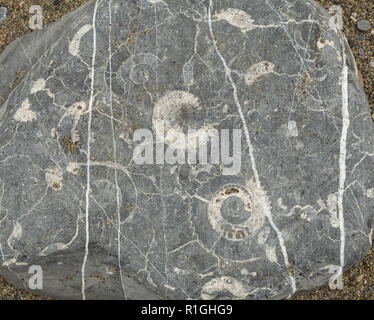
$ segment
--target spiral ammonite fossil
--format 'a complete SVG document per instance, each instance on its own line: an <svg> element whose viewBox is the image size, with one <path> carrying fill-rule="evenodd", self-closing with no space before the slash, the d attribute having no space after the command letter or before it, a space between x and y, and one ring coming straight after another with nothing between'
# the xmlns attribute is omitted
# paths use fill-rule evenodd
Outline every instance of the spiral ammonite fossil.
<svg viewBox="0 0 374 320"><path fill-rule="evenodd" d="M205 118L204 109L200 104L199 98L189 92L178 90L174 90L172 91L167 91L156 103L154 109L152 121L153 127L158 138L165 143L171 145L179 149L196 149L197 144L204 144L209 138L209 130L211 127L202 123ZM188 122L189 129L195 129L196 131L187 135L183 127L187 124L186 123L182 124L181 122Z"/></svg>
<svg viewBox="0 0 374 320"><path fill-rule="evenodd" d="M241 241L255 233L263 226L265 217L262 212L259 200L256 196L243 186L232 184L224 186L215 193L208 206L208 219L213 229L226 239L233 241Z"/></svg>
<svg viewBox="0 0 374 320"><path fill-rule="evenodd" d="M111 59L111 64L107 63L106 83L109 88L109 76L112 75L112 91L119 96L123 96L128 89L129 82L136 86L139 85L145 85L149 82L155 82L155 70L161 61L156 55L149 53L141 53L131 56L129 54L125 49L120 47L113 55Z"/></svg>
<svg viewBox="0 0 374 320"><path fill-rule="evenodd" d="M265 256L265 244L268 238L268 234L263 241L260 235L268 225L267 218L264 208L270 205L266 194L257 187L256 183L252 180L239 179L231 176L220 176L209 180L209 183L203 183L194 196L194 200L190 210L194 231L200 243L205 249L226 261L231 263L257 260Z"/></svg>

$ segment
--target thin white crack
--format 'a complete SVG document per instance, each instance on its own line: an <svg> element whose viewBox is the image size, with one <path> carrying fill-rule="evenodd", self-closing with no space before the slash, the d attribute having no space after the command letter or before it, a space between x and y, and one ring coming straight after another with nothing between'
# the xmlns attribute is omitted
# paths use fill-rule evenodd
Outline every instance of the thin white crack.
<svg viewBox="0 0 374 320"><path fill-rule="evenodd" d="M115 167L114 166L115 184L116 188L117 220L118 225L117 230L117 259L119 270L122 289L125 298L127 301L127 295L124 283L122 267L121 260L121 235L120 231L121 225L121 220L120 209L121 205L119 199L118 173L117 170L117 151L115 135L114 119L113 106L112 78L112 39L111 35L112 31L112 0L109 0L108 6L109 10L109 72L109 94L111 117L112 143L113 143L113 156Z"/></svg>
<svg viewBox="0 0 374 320"><path fill-rule="evenodd" d="M168 253L169 255L167 248L167 237L165 227L165 221L167 218L167 212L164 201L164 197L162 195L161 198L161 202L164 214L164 218L162 224L162 228L164 237L165 249L165 268L164 268L166 284L165 285L166 290L165 293L166 299L168 296L169 285L168 262ZM156 2L153 2L154 15L155 23L155 29L156 51L156 55L158 58L159 46L158 35L159 31L158 26L157 11L157 7ZM159 84L157 71L157 67L155 68L156 92L156 100L158 100L159 92ZM162 168L160 171L160 188L162 192L163 190L163 185Z"/></svg>
<svg viewBox="0 0 374 320"><path fill-rule="evenodd" d="M345 39L340 26L334 22L331 27L339 37L342 49L342 74L341 79L342 113L342 125L340 141L339 170L339 183L337 195L338 215L338 219L340 234L340 246L339 253L340 265L331 277L329 283L330 288L335 289L343 289L344 285L343 280L343 272L345 264L345 256L346 236L344 212L344 194L348 187L346 187L347 173L346 163L347 157L347 144L348 132L350 124L349 104L348 85L348 73L349 71L347 63L346 49L344 41Z"/></svg>
<svg viewBox="0 0 374 320"><path fill-rule="evenodd" d="M269 8L270 8L275 12L279 19L284 30L286 34L289 39L292 46L300 60L301 64L302 67L304 71L309 79L312 80L308 72L308 68L306 66L303 58L300 54L299 50L297 49L293 39L283 21L282 17L276 9L272 4L270 4L268 0L265 0L265 2ZM321 106L323 105L323 103L320 94L315 85L314 85L316 92L318 96L318 100Z"/></svg>
<svg viewBox="0 0 374 320"><path fill-rule="evenodd" d="M82 299L85 300L86 299L85 288L86 290L85 279L85 273L86 265L89 253L89 243L90 239L89 230L89 212L90 190L90 186L91 178L90 174L91 156L91 142L92 120L92 110L94 99L95 66L97 46L96 41L96 20L98 5L99 0L97 0L95 3L92 26L93 26L93 50L91 66L91 81L90 96L88 108L88 126L87 149L87 178L86 197L85 220L85 230L86 236L85 249L85 253L82 265L81 273L82 281L82 285L81 289L82 295Z"/></svg>
<svg viewBox="0 0 374 320"><path fill-rule="evenodd" d="M23 51L31 66L33 65L30 58L27 53L27 52L24 47L20 39L18 39L18 41Z"/></svg>
<svg viewBox="0 0 374 320"><path fill-rule="evenodd" d="M346 175L347 171L346 169L347 147L348 130L350 125L349 105L348 100L348 69L346 57L345 46L342 40L342 56L343 60L342 77L342 130L340 142L339 173L338 205L338 213L340 233L340 267L337 273L338 278L338 282L340 281L343 287L343 281L342 277L343 271L345 264L345 246L346 238L345 229L344 208L343 204L346 180ZM343 41L343 36L341 33L340 35Z"/></svg>
<svg viewBox="0 0 374 320"><path fill-rule="evenodd" d="M288 270L289 262L286 246L285 246L283 237L281 232L275 224L272 218L270 206L264 190L262 187L257 168L254 155L254 151L249 132L247 123L243 113L241 105L238 96L238 91L235 83L232 77L232 72L228 65L226 61L219 50L214 34L212 24L212 18L213 0L209 0L208 15L208 21L211 38L216 52L223 64L227 78L228 78L233 90L234 100L242 122L244 130L250 158L252 166L252 170L254 174L256 185L259 191L263 198L261 202L262 208L270 224L275 232L276 232L283 256L285 265ZM294 275L288 274L291 285L292 290L292 294L296 292L296 285Z"/></svg>

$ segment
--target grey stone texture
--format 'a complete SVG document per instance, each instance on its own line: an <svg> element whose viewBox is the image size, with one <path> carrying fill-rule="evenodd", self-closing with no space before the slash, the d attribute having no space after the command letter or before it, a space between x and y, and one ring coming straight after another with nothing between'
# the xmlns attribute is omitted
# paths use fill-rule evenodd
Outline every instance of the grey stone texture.
<svg viewBox="0 0 374 320"><path fill-rule="evenodd" d="M29 266L38 265L43 268L43 294L59 298L81 299L284 299L298 292L314 289L329 282L331 287L341 287L341 273L356 263L369 251L372 239L374 194L374 133L367 100L357 79L355 62L344 36L325 10L312 0L296 0L291 3L279 0L223 1L120 0L102 1L90 2L44 30L34 32L15 41L0 55L0 133L0 274L19 287L29 289ZM151 130L156 137L160 118L179 132L188 128L241 129L241 172L233 175L223 174L223 164L167 164L139 165L134 162L134 131L142 128Z"/></svg>

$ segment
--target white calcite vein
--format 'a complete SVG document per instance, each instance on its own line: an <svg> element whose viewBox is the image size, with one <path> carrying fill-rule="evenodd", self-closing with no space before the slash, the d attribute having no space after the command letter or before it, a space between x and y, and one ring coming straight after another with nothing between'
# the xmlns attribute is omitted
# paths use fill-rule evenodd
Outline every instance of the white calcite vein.
<svg viewBox="0 0 374 320"><path fill-rule="evenodd" d="M91 164L91 143L92 121L92 114L94 99L95 73L96 52L97 48L96 29L96 20L99 0L97 0L95 3L92 26L93 24L93 49L91 67L91 79L90 96L88 108L88 130L87 137L88 135L87 148L87 176L86 197L85 220L85 228L86 236L85 249L85 253L83 261L81 270L82 282L82 297L85 301L86 295L85 291L86 287L85 270L89 252L90 235L89 230L89 210L91 179L91 174L90 170Z"/></svg>
<svg viewBox="0 0 374 320"><path fill-rule="evenodd" d="M267 218L270 224L276 233L278 238L279 243L281 248L286 268L290 265L287 252L287 248L285 246L283 237L281 232L275 224L272 217L271 212L271 206L268 198L265 192L262 187L256 164L253 147L249 133L247 124L242 109L241 105L239 101L237 88L235 82L232 77L232 72L228 65L226 61L219 50L214 34L212 24L212 19L213 1L209 0L208 17L209 28L212 40L217 54L220 58L224 67L226 75L232 85L235 103L237 107L243 126L245 133L246 140L248 148L256 184L259 192L262 196L261 203L263 211ZM296 284L294 276L288 273L292 290L292 293L296 292Z"/></svg>
<svg viewBox="0 0 374 320"><path fill-rule="evenodd" d="M119 191L117 165L117 149L114 124L113 117L114 119L113 108L113 102L112 79L112 35L112 2L113 1L109 0L108 6L109 12L109 60L109 93L111 121L112 141L113 147L114 171L114 177L116 189L116 203L117 225L117 258L120 276L121 284L124 296L127 301L126 289L124 283L122 267L121 258L121 217L120 208L121 208Z"/></svg>

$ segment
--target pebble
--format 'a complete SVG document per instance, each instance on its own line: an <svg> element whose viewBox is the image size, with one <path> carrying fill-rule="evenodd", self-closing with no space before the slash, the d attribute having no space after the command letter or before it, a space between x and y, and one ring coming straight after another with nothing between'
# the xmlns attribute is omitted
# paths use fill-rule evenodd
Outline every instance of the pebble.
<svg viewBox="0 0 374 320"><path fill-rule="evenodd" d="M368 31L371 29L371 25L369 21L367 20L362 20L357 23L357 28L361 31L367 32Z"/></svg>
<svg viewBox="0 0 374 320"><path fill-rule="evenodd" d="M7 17L7 8L5 7L0 7L0 23L4 21Z"/></svg>
<svg viewBox="0 0 374 320"><path fill-rule="evenodd" d="M366 275L363 274L359 275L356 279L357 282L361 282L364 278L365 276Z"/></svg>

